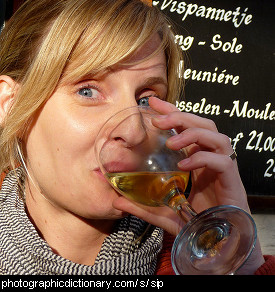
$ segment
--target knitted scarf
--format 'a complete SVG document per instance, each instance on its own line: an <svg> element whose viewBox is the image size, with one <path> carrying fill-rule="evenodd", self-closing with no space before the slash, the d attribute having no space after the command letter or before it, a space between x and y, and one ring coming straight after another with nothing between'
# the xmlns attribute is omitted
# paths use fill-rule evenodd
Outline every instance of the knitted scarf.
<svg viewBox="0 0 275 292"><path fill-rule="evenodd" d="M148 229L144 236L142 236L149 224L131 215L118 221L112 233L106 238L96 259L94 265L91 266L78 264L64 258L54 253L46 241L41 238L26 214L24 201L19 197L19 180L24 181L24 171L19 167L18 169L9 173L5 178L0 193L0 274L34 275L35 274L60 275L64 274L75 275L150 275L154 274L157 260L157 256L162 247L163 232L160 228L152 226ZM142 238L140 243L139 238Z"/></svg>

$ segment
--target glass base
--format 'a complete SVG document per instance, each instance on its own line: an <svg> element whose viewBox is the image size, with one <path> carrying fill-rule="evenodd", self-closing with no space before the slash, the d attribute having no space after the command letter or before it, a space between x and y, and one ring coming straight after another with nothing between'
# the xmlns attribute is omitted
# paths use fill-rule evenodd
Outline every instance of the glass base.
<svg viewBox="0 0 275 292"><path fill-rule="evenodd" d="M251 253L256 241L256 226L252 217L246 212L238 207L225 205L211 208L202 212L190 220L184 227L178 235L175 240L172 251L172 263L175 273L179 275L187 274L192 275L224 275L234 273L244 263Z"/></svg>

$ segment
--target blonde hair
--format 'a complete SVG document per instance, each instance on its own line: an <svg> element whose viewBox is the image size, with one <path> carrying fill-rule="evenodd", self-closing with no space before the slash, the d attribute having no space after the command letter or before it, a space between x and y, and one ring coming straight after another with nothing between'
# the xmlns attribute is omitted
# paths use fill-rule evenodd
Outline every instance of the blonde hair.
<svg viewBox="0 0 275 292"><path fill-rule="evenodd" d="M18 156L18 138L22 138L33 116L51 96L60 81L72 80L83 77L89 73L96 74L122 62L150 39L154 34L158 33L162 41L160 49L164 49L167 59L168 83L168 91L167 100L171 102L178 96L181 89L180 80L177 75L179 62L182 58L179 50L174 41L174 36L169 23L165 17L157 8L149 6L139 0L27 0L19 9L11 19L0 35L0 75L7 75L20 84L19 90L14 97L14 102L2 126L0 137L0 167L1 171L11 168L15 168L19 161Z"/></svg>

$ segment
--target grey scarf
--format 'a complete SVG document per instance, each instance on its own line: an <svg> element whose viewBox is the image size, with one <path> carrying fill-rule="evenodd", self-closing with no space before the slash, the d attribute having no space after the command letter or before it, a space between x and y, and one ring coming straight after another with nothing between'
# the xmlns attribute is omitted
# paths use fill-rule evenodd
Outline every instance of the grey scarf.
<svg viewBox="0 0 275 292"><path fill-rule="evenodd" d="M24 180L24 172L20 167L16 171L11 171L6 177L2 185L0 196L0 274L19 274L32 275L36 274L59 275L65 274L76 275L150 275L154 274L157 260L157 256L162 247L163 231L157 227L152 226L147 230L140 243L137 239L141 237L149 224L131 215L118 221L113 231L105 240L93 266L83 265L72 262L54 253L48 244L38 234L35 228L26 214L23 200L19 196L19 187L18 180Z"/></svg>

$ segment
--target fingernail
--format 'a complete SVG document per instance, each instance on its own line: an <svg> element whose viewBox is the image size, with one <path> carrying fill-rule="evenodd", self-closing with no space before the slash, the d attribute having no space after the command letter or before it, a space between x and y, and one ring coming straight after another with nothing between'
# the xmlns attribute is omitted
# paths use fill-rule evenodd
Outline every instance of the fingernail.
<svg viewBox="0 0 275 292"><path fill-rule="evenodd" d="M191 159L189 158L187 158L183 160L178 163L178 167L183 167L190 163Z"/></svg>

